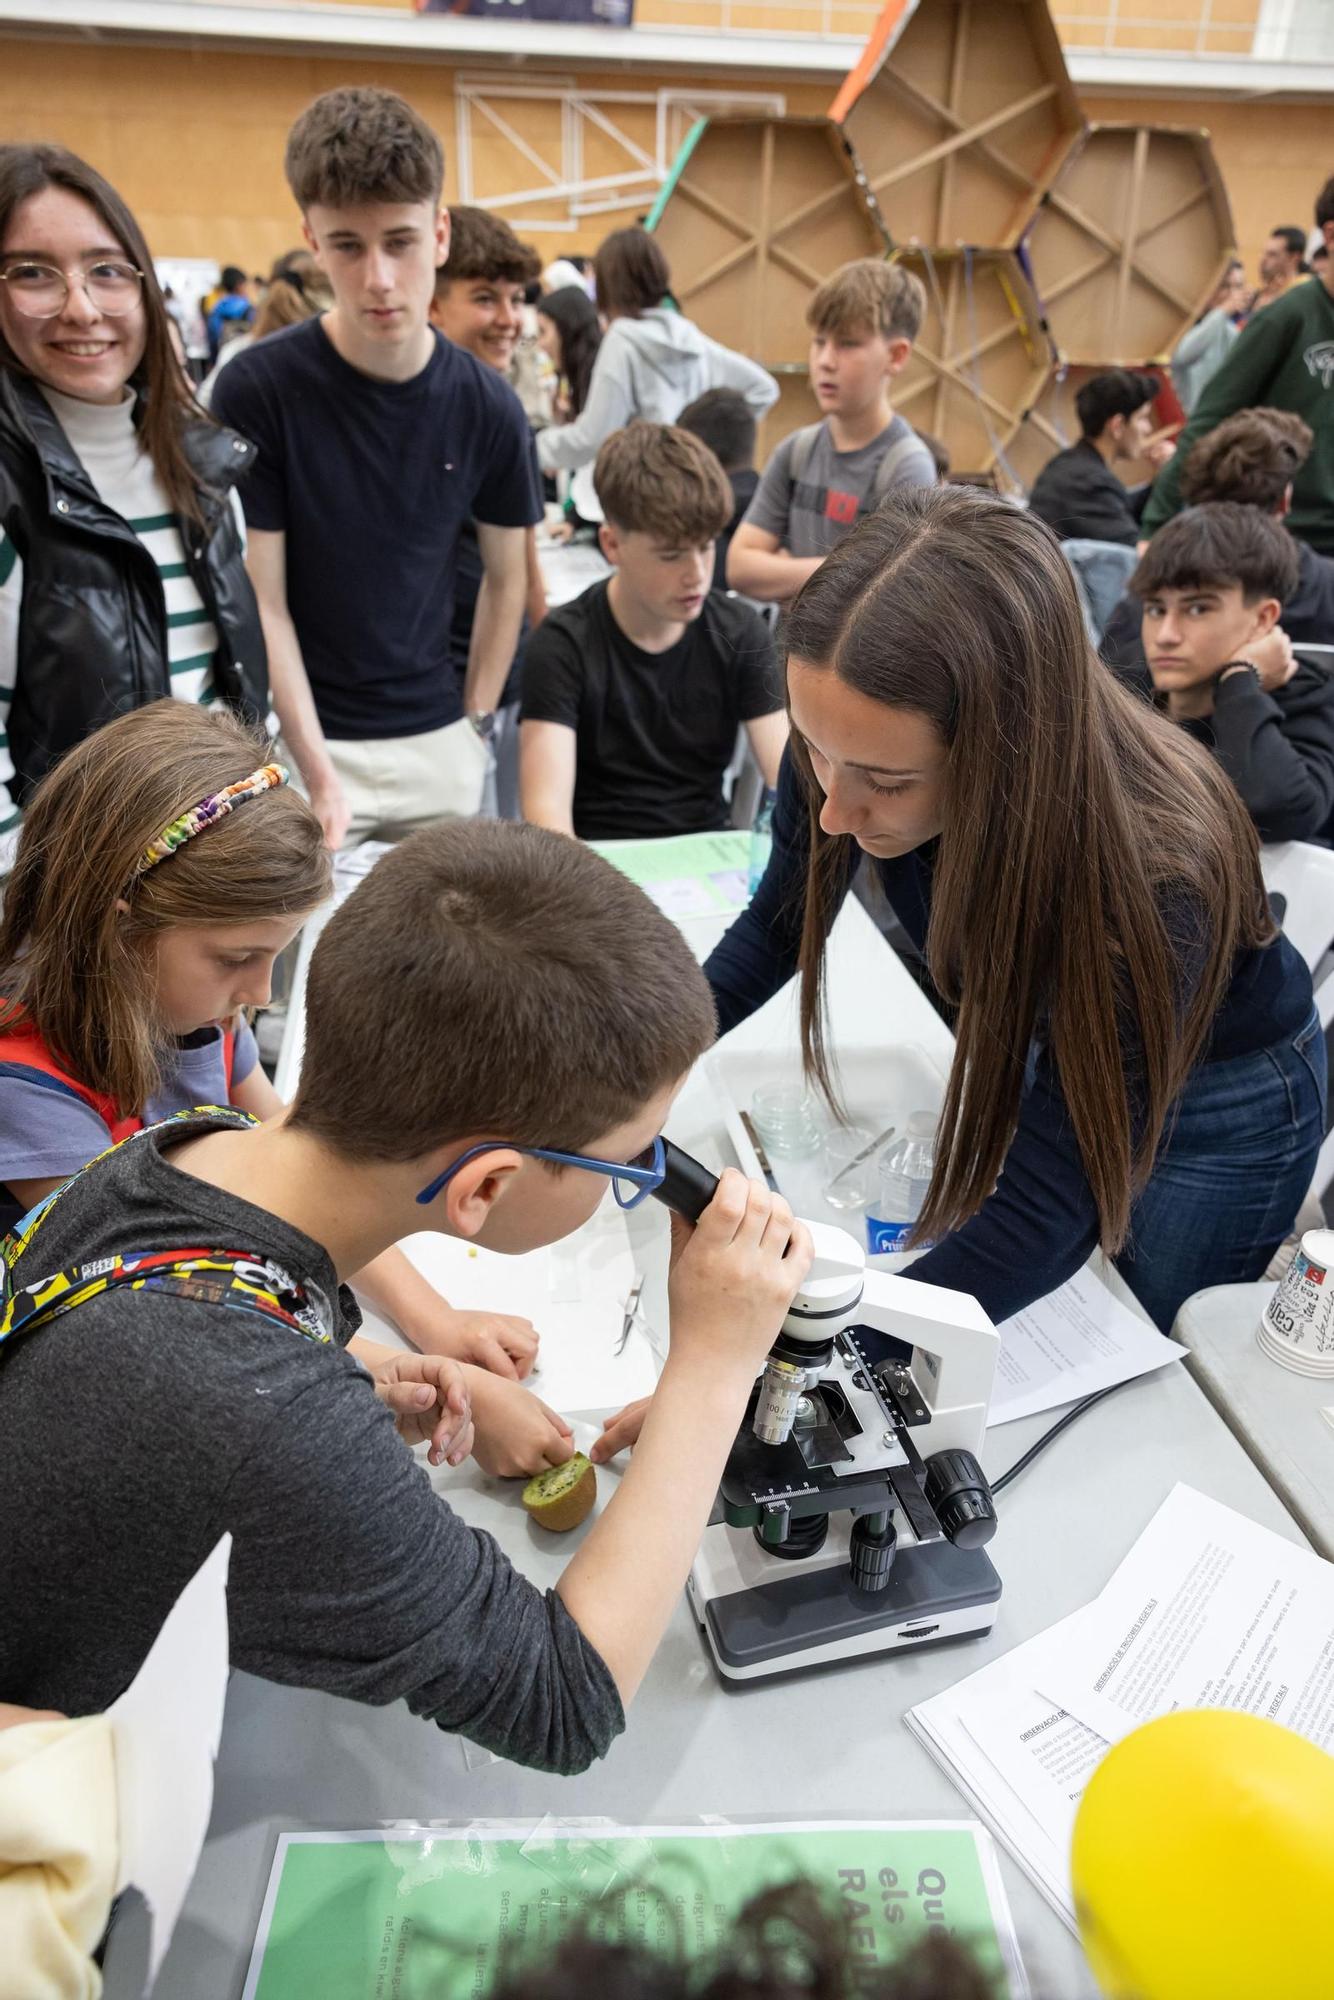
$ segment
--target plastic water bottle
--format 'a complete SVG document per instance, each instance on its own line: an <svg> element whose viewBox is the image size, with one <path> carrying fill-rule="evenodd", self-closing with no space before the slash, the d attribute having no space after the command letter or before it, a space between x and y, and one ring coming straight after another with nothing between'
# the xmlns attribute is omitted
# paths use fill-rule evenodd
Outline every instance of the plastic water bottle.
<svg viewBox="0 0 1334 2000"><path fill-rule="evenodd" d="M907 1242L926 1200L934 1165L935 1113L918 1111L909 1116L907 1132L886 1151L880 1163L878 1192L866 1216L868 1254L901 1257L907 1252ZM915 1246L912 1255L926 1245Z"/></svg>
<svg viewBox="0 0 1334 2000"><path fill-rule="evenodd" d="M748 880L749 893L753 897L766 871L772 850L772 822L776 791L766 788L762 793L752 826L749 851Z"/></svg>

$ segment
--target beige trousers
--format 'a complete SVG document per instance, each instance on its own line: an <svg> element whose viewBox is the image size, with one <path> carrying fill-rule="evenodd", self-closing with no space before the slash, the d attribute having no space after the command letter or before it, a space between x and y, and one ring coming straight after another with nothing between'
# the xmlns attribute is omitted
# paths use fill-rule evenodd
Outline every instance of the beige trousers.
<svg viewBox="0 0 1334 2000"><path fill-rule="evenodd" d="M352 812L345 843L353 844L366 839L393 841L444 817L475 815L481 807L484 785L491 767L491 752L465 717L441 729L401 738L363 740L328 739L327 748Z"/></svg>

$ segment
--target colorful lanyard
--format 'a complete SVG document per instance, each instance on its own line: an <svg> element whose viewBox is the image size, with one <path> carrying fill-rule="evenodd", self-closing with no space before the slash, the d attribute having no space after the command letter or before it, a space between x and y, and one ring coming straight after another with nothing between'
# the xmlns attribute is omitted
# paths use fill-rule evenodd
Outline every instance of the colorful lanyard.
<svg viewBox="0 0 1334 2000"><path fill-rule="evenodd" d="M1 1247L4 1312L0 1313L0 1345L49 1323L100 1294L119 1287L164 1293L205 1304L255 1312L322 1345L333 1341L333 1316L326 1297L308 1288L274 1261L244 1252L211 1248L191 1248L112 1255L58 1272L22 1288L14 1288L13 1275L51 1209L63 1193L101 1160L182 1119L196 1119L202 1112L241 1130L258 1121L230 1107L202 1107L176 1113L104 1150L21 1220Z"/></svg>

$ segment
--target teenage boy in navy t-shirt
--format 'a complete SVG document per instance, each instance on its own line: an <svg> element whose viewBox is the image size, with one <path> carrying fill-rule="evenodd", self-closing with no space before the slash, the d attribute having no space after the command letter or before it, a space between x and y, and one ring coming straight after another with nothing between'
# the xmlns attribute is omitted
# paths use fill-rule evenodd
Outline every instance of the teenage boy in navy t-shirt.
<svg viewBox="0 0 1334 2000"><path fill-rule="evenodd" d="M249 531L248 562L263 620L274 700L286 741L332 845L360 836L396 837L445 813L477 811L488 766L493 718L516 648L524 606L526 534L540 517L525 416L515 394L496 373L446 341L427 323L437 269L449 252L449 218L440 205L444 166L439 140L404 100L385 90L349 87L322 95L300 116L289 138L285 165L307 239L334 292L333 309L251 348L219 378L213 413L260 447L243 495ZM457 544L470 517L475 523L484 572L464 688L450 665L450 634Z"/></svg>

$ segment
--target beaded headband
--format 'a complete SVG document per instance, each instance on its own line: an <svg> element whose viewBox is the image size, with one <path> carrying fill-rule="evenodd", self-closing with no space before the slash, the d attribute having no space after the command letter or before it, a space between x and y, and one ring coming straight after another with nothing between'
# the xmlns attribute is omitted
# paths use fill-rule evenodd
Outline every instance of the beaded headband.
<svg viewBox="0 0 1334 2000"><path fill-rule="evenodd" d="M231 813L238 805L288 783L288 768L278 763L270 763L202 800L165 827L145 848L134 871L136 878L168 858L204 829Z"/></svg>

